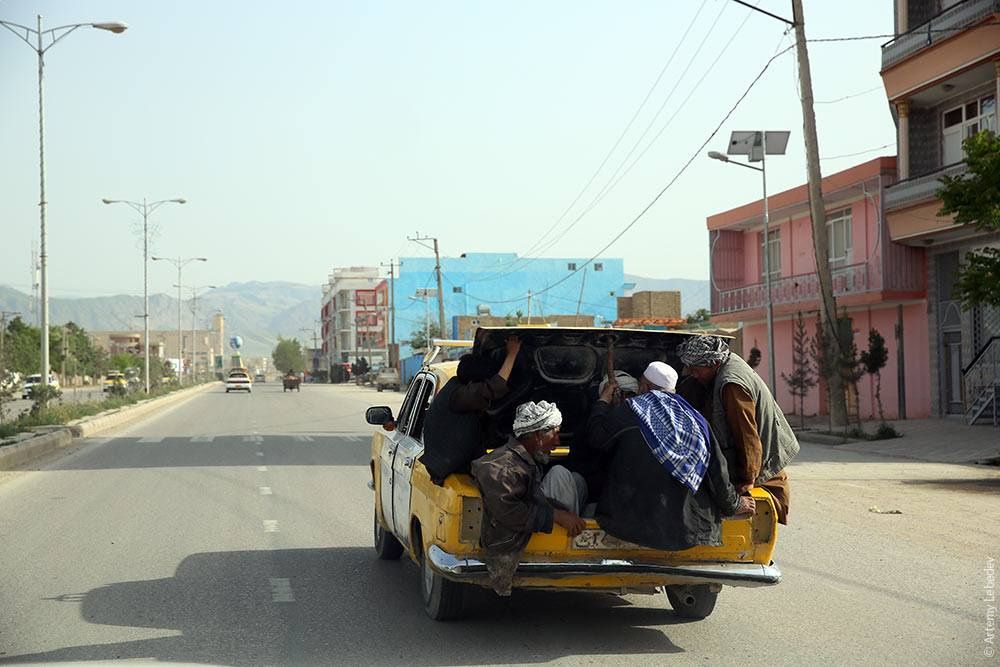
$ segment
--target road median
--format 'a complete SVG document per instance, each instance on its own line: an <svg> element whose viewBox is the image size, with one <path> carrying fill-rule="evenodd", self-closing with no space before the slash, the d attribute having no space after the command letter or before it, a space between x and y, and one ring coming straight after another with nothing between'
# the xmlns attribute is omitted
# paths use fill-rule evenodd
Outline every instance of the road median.
<svg viewBox="0 0 1000 667"><path fill-rule="evenodd" d="M166 395L146 400L69 422L64 426L47 426L37 427L29 434L20 434L6 440L0 448L0 470L9 470L22 465L72 443L73 438L94 436L114 428L134 423L156 412L184 401L217 386L215 382L209 382L197 386L172 392Z"/></svg>

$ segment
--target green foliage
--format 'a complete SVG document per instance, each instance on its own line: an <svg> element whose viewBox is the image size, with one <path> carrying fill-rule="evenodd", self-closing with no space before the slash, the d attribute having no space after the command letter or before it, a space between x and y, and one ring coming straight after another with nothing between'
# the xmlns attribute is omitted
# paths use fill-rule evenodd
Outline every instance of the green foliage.
<svg viewBox="0 0 1000 667"><path fill-rule="evenodd" d="M886 366L888 358L888 351L886 347L884 337L873 327L869 333L869 345L867 350L861 353L860 360L865 372L876 377L876 388L875 393L879 414L880 421L885 425L884 412L881 397L881 381L880 370Z"/></svg>
<svg viewBox="0 0 1000 667"><path fill-rule="evenodd" d="M46 407L50 401L56 400L61 398L62 392L54 386L46 384L36 384L29 389L29 399L33 401L31 411L36 412Z"/></svg>
<svg viewBox="0 0 1000 667"><path fill-rule="evenodd" d="M874 440L878 440L891 439L901 437L901 434L890 424L883 422L879 426L872 438Z"/></svg>
<svg viewBox="0 0 1000 667"><path fill-rule="evenodd" d="M817 381L810 356L810 343L802 313L799 312L793 331L792 365L793 369L791 374L781 373L782 378L788 386L791 394L798 399L800 419L800 426L804 428L804 399L811 389L817 385Z"/></svg>
<svg viewBox="0 0 1000 667"><path fill-rule="evenodd" d="M428 342L425 337L425 329L421 327L412 331L410 338L407 342L412 349L417 350L423 350L428 349ZM435 323L430 323L429 329L431 339L441 337L440 327Z"/></svg>
<svg viewBox="0 0 1000 667"><path fill-rule="evenodd" d="M1000 137L988 131L983 131L966 139L963 143L967 172L957 176L946 176L941 179L942 187L937 193L943 204L938 216L954 215L956 224L971 225L984 232L995 232L1000 230ZM956 295L967 309L978 304L1000 306L1000 248L986 248L966 254L956 287Z"/></svg>
<svg viewBox="0 0 1000 667"><path fill-rule="evenodd" d="M707 309L701 308L692 313L687 315L686 320L687 324L692 325L704 325L710 323L711 312Z"/></svg>
<svg viewBox="0 0 1000 667"><path fill-rule="evenodd" d="M283 373L298 372L304 369L302 346L296 338L286 339L279 336L277 344L272 352L272 359L276 368Z"/></svg>

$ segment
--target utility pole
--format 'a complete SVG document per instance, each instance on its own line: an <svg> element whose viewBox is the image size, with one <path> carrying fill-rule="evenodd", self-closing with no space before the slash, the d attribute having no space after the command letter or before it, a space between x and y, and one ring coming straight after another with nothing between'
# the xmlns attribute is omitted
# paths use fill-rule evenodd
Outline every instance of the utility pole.
<svg viewBox="0 0 1000 667"><path fill-rule="evenodd" d="M390 269L390 286L388 307L390 312L390 340L392 344L396 344L396 334L395 315L396 311L395 300L394 282L395 276L395 267L402 265L396 263L392 260L387 264L382 262L380 266L388 266Z"/></svg>
<svg viewBox="0 0 1000 667"><path fill-rule="evenodd" d="M531 321L531 311L532 291L529 289L527 293L527 321L526 323L530 325Z"/></svg>
<svg viewBox="0 0 1000 667"><path fill-rule="evenodd" d="M819 155L810 67L804 25L804 14L801 0L792 0L793 22L795 28L800 90L807 162L808 184L813 243L820 288L820 311L821 325L828 342L827 354L831 354L838 360L847 341L841 340L841 333L837 317L836 303L832 288L825 209L822 193ZM843 382L836 364L832 364L833 368L827 378L831 424L835 426L846 425L847 413Z"/></svg>
<svg viewBox="0 0 1000 667"><path fill-rule="evenodd" d="M445 336L445 320L444 295L442 287L442 279L438 240L437 238L425 236L421 237L419 234L415 237L408 237L409 240L419 243L425 247L429 247L422 242L428 240L433 241L433 249L435 256L435 269L438 295L439 317L439 328L441 336Z"/></svg>

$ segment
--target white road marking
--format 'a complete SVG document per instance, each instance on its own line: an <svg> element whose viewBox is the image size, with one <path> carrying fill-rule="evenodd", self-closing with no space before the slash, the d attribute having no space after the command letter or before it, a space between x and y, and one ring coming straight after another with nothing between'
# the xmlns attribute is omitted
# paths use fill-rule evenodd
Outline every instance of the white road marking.
<svg viewBox="0 0 1000 667"><path fill-rule="evenodd" d="M314 440L311 436L305 435L296 435L295 437L294 435L294 440L301 442L313 442Z"/></svg>
<svg viewBox="0 0 1000 667"><path fill-rule="evenodd" d="M279 532L278 524L278 520L263 520L263 527L265 532Z"/></svg>
<svg viewBox="0 0 1000 667"><path fill-rule="evenodd" d="M260 488L259 486L259 491L260 495L273 495L273 492L270 486L261 486Z"/></svg>
<svg viewBox="0 0 1000 667"><path fill-rule="evenodd" d="M141 438L137 442L140 444L153 444L162 442L163 436L149 436Z"/></svg>
<svg viewBox="0 0 1000 667"><path fill-rule="evenodd" d="M255 454L259 457L263 457L264 455L265 454L261 451L259 451Z"/></svg>
<svg viewBox="0 0 1000 667"><path fill-rule="evenodd" d="M295 602L294 595L290 584L290 580L286 578L269 578L273 602Z"/></svg>
<svg viewBox="0 0 1000 667"><path fill-rule="evenodd" d="M259 472L267 472L268 470L267 466L257 466L258 473Z"/></svg>
<svg viewBox="0 0 1000 667"><path fill-rule="evenodd" d="M251 436L243 436L243 442L248 443L262 443L263 439L260 435L253 435Z"/></svg>
<svg viewBox="0 0 1000 667"><path fill-rule="evenodd" d="M201 435L192 437L190 441L194 443L209 443L213 442L215 435Z"/></svg>
<svg viewBox="0 0 1000 667"><path fill-rule="evenodd" d="M356 436L346 436L345 439L351 442L360 442L364 441L364 439L360 437Z"/></svg>

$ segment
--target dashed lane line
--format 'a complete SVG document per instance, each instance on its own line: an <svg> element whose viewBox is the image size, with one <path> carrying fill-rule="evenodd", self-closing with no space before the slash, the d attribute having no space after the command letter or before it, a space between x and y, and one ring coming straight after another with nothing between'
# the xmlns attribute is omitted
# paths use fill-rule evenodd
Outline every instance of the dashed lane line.
<svg viewBox="0 0 1000 667"><path fill-rule="evenodd" d="M266 466L257 466L257 471L260 472L266 472L268 471L268 467Z"/></svg>
<svg viewBox="0 0 1000 667"><path fill-rule="evenodd" d="M191 443L209 443L213 442L215 435L198 435L200 436L195 436L190 439Z"/></svg>
<svg viewBox="0 0 1000 667"><path fill-rule="evenodd" d="M286 578L269 578L273 602L294 602L295 598L290 584L290 580Z"/></svg>
<svg viewBox="0 0 1000 667"><path fill-rule="evenodd" d="M269 532L273 533L275 532L279 532L278 524L278 520L263 520L263 527L265 532Z"/></svg>
<svg viewBox="0 0 1000 667"><path fill-rule="evenodd" d="M259 490L260 495L273 495L273 491L272 491L271 487L267 486L261 486L260 485Z"/></svg>
<svg viewBox="0 0 1000 667"><path fill-rule="evenodd" d="M139 444L152 444L161 443L163 439L163 436L147 436L141 438L136 442Z"/></svg>

